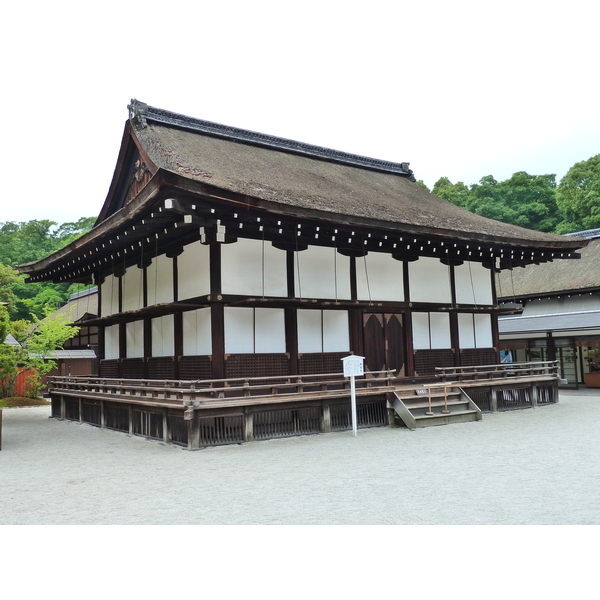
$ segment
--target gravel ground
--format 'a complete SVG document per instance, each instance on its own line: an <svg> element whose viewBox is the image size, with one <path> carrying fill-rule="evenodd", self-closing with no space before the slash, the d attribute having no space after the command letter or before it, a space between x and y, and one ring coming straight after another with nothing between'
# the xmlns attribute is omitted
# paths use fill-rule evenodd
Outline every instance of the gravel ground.
<svg viewBox="0 0 600 600"><path fill-rule="evenodd" d="M82 424L49 419L50 407L5 409L0 469L0 524L368 524L426 524L439 525L498 524L600 524L600 390L562 391L559 405L485 415L483 421L411 431L399 428L360 430L356 439L348 432L265 441L189 452L180 448Z"/></svg>

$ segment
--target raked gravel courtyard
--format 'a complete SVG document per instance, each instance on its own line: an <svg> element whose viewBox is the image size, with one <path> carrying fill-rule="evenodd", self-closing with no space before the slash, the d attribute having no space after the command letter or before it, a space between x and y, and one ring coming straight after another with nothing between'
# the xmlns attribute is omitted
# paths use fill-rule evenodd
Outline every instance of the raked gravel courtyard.
<svg viewBox="0 0 600 600"><path fill-rule="evenodd" d="M483 421L415 430L385 427L359 431L356 439L348 432L264 441L192 451L87 425L48 418L50 407L5 409L0 467L0 524L458 524L600 524L600 390L561 391L559 405L484 415Z"/></svg>

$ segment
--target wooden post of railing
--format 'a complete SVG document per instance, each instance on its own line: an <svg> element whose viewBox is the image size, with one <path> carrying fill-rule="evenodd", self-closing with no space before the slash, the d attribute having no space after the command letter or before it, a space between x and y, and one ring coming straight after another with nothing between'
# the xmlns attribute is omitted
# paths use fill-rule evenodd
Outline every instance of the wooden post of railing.
<svg viewBox="0 0 600 600"><path fill-rule="evenodd" d="M441 412L444 414L449 414L450 412L448 409L447 398L448 394L447 389L447 382L444 382L443 386L444 394L444 408Z"/></svg>
<svg viewBox="0 0 600 600"><path fill-rule="evenodd" d="M427 387L428 393L428 397L429 409L425 414L430 416L434 414L432 410L432 405L431 390L431 386L429 386Z"/></svg>

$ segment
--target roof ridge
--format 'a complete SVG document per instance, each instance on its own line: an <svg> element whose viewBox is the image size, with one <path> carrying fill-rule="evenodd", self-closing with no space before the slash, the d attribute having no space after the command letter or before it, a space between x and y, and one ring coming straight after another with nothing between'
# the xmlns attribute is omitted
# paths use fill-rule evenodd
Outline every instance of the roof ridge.
<svg viewBox="0 0 600 600"><path fill-rule="evenodd" d="M183 115L166 110L149 106L133 98L128 108L130 120L142 127L146 127L149 121L170 125L214 136L251 144L327 160L339 163L382 171L407 177L411 181L416 181L408 162L397 163L354 154L306 143L216 123Z"/></svg>

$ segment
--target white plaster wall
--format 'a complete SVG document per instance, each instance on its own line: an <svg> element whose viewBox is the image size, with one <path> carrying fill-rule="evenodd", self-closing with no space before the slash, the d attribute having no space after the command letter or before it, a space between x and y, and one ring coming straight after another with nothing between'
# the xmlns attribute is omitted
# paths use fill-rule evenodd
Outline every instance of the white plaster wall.
<svg viewBox="0 0 600 600"><path fill-rule="evenodd" d="M173 259L163 254L153 259L151 264L147 267L148 307L160 303L168 303L173 302L174 298L173 289Z"/></svg>
<svg viewBox="0 0 600 600"><path fill-rule="evenodd" d="M108 275L101 285L101 305L100 316L106 316L118 313L119 311L119 300L118 296L119 290L119 279L113 275Z"/></svg>
<svg viewBox="0 0 600 600"><path fill-rule="evenodd" d="M323 352L341 352L350 350L349 333L349 320L347 311L342 311L322 310L323 344Z"/></svg>
<svg viewBox="0 0 600 600"><path fill-rule="evenodd" d="M128 268L123 276L122 290L123 292L123 311L136 310L143 306L143 271L136 266L133 266Z"/></svg>
<svg viewBox="0 0 600 600"><path fill-rule="evenodd" d="M144 356L144 338L143 321L137 321L133 322L126 323L126 358L139 358Z"/></svg>
<svg viewBox="0 0 600 600"><path fill-rule="evenodd" d="M487 314L475 314L474 317L475 341L477 348L489 348L493 347L493 341L491 321L491 315Z"/></svg>
<svg viewBox="0 0 600 600"><path fill-rule="evenodd" d="M492 285L491 274L490 269L486 269L481 263L473 262L466 262L455 268L456 300L458 304L493 305Z"/></svg>
<svg viewBox="0 0 600 600"><path fill-rule="evenodd" d="M320 310L307 310L299 309L297 313L298 343L298 353L311 353L322 352L323 345L322 334L322 318Z"/></svg>
<svg viewBox="0 0 600 600"><path fill-rule="evenodd" d="M237 242L230 244L222 244L221 249L222 273L222 294L232 294L287 297L286 252L273 247L268 241L264 243L260 240L239 238Z"/></svg>
<svg viewBox="0 0 600 600"><path fill-rule="evenodd" d="M415 350L420 349L430 349L429 322L429 313L412 312L412 319L413 341L413 347Z"/></svg>
<svg viewBox="0 0 600 600"><path fill-rule="evenodd" d="M255 353L286 353L285 324L285 316L284 309L254 308L255 312L254 316L255 322Z"/></svg>
<svg viewBox="0 0 600 600"><path fill-rule="evenodd" d="M475 337L475 328L472 314L460 313L458 315L459 339L459 344L461 349L476 348Z"/></svg>
<svg viewBox="0 0 600 600"><path fill-rule="evenodd" d="M206 355L212 355L211 314L210 307L182 313L183 321L183 352L185 356Z"/></svg>
<svg viewBox="0 0 600 600"><path fill-rule="evenodd" d="M181 300L210 294L210 249L208 245L203 245L198 241L191 244L184 246L183 252L177 257L178 275L178 299Z"/></svg>
<svg viewBox="0 0 600 600"><path fill-rule="evenodd" d="M175 354L174 337L174 315L166 315L164 316L155 318L151 320L152 328L152 356L172 356Z"/></svg>
<svg viewBox="0 0 600 600"><path fill-rule="evenodd" d="M227 354L250 353L254 353L254 309L247 307L224 307L224 314L225 338L225 351Z"/></svg>
<svg viewBox="0 0 600 600"><path fill-rule="evenodd" d="M337 253L335 249L310 245L306 250L294 253L295 293L296 297L331 299L350 299L351 295L350 280L350 258Z"/></svg>
<svg viewBox="0 0 600 600"><path fill-rule="evenodd" d="M421 257L417 261L409 262L409 272L410 300L414 302L420 302L451 303L451 292L449 267L441 263L439 259L427 257Z"/></svg>
<svg viewBox="0 0 600 600"><path fill-rule="evenodd" d="M430 327L431 349L446 349L451 348L450 324L449 315L448 313L429 313L430 321Z"/></svg>
<svg viewBox="0 0 600 600"><path fill-rule="evenodd" d="M359 300L398 301L404 301L403 267L403 263L394 259L391 255L378 252L370 252L364 257L358 257L356 261L357 295Z"/></svg>
<svg viewBox="0 0 600 600"><path fill-rule="evenodd" d="M451 348L450 321L448 313L417 313L412 313L413 339L413 349L446 349Z"/></svg>
<svg viewBox="0 0 600 600"><path fill-rule="evenodd" d="M119 359L119 325L113 325L105 328L104 332L105 352L105 359Z"/></svg>

